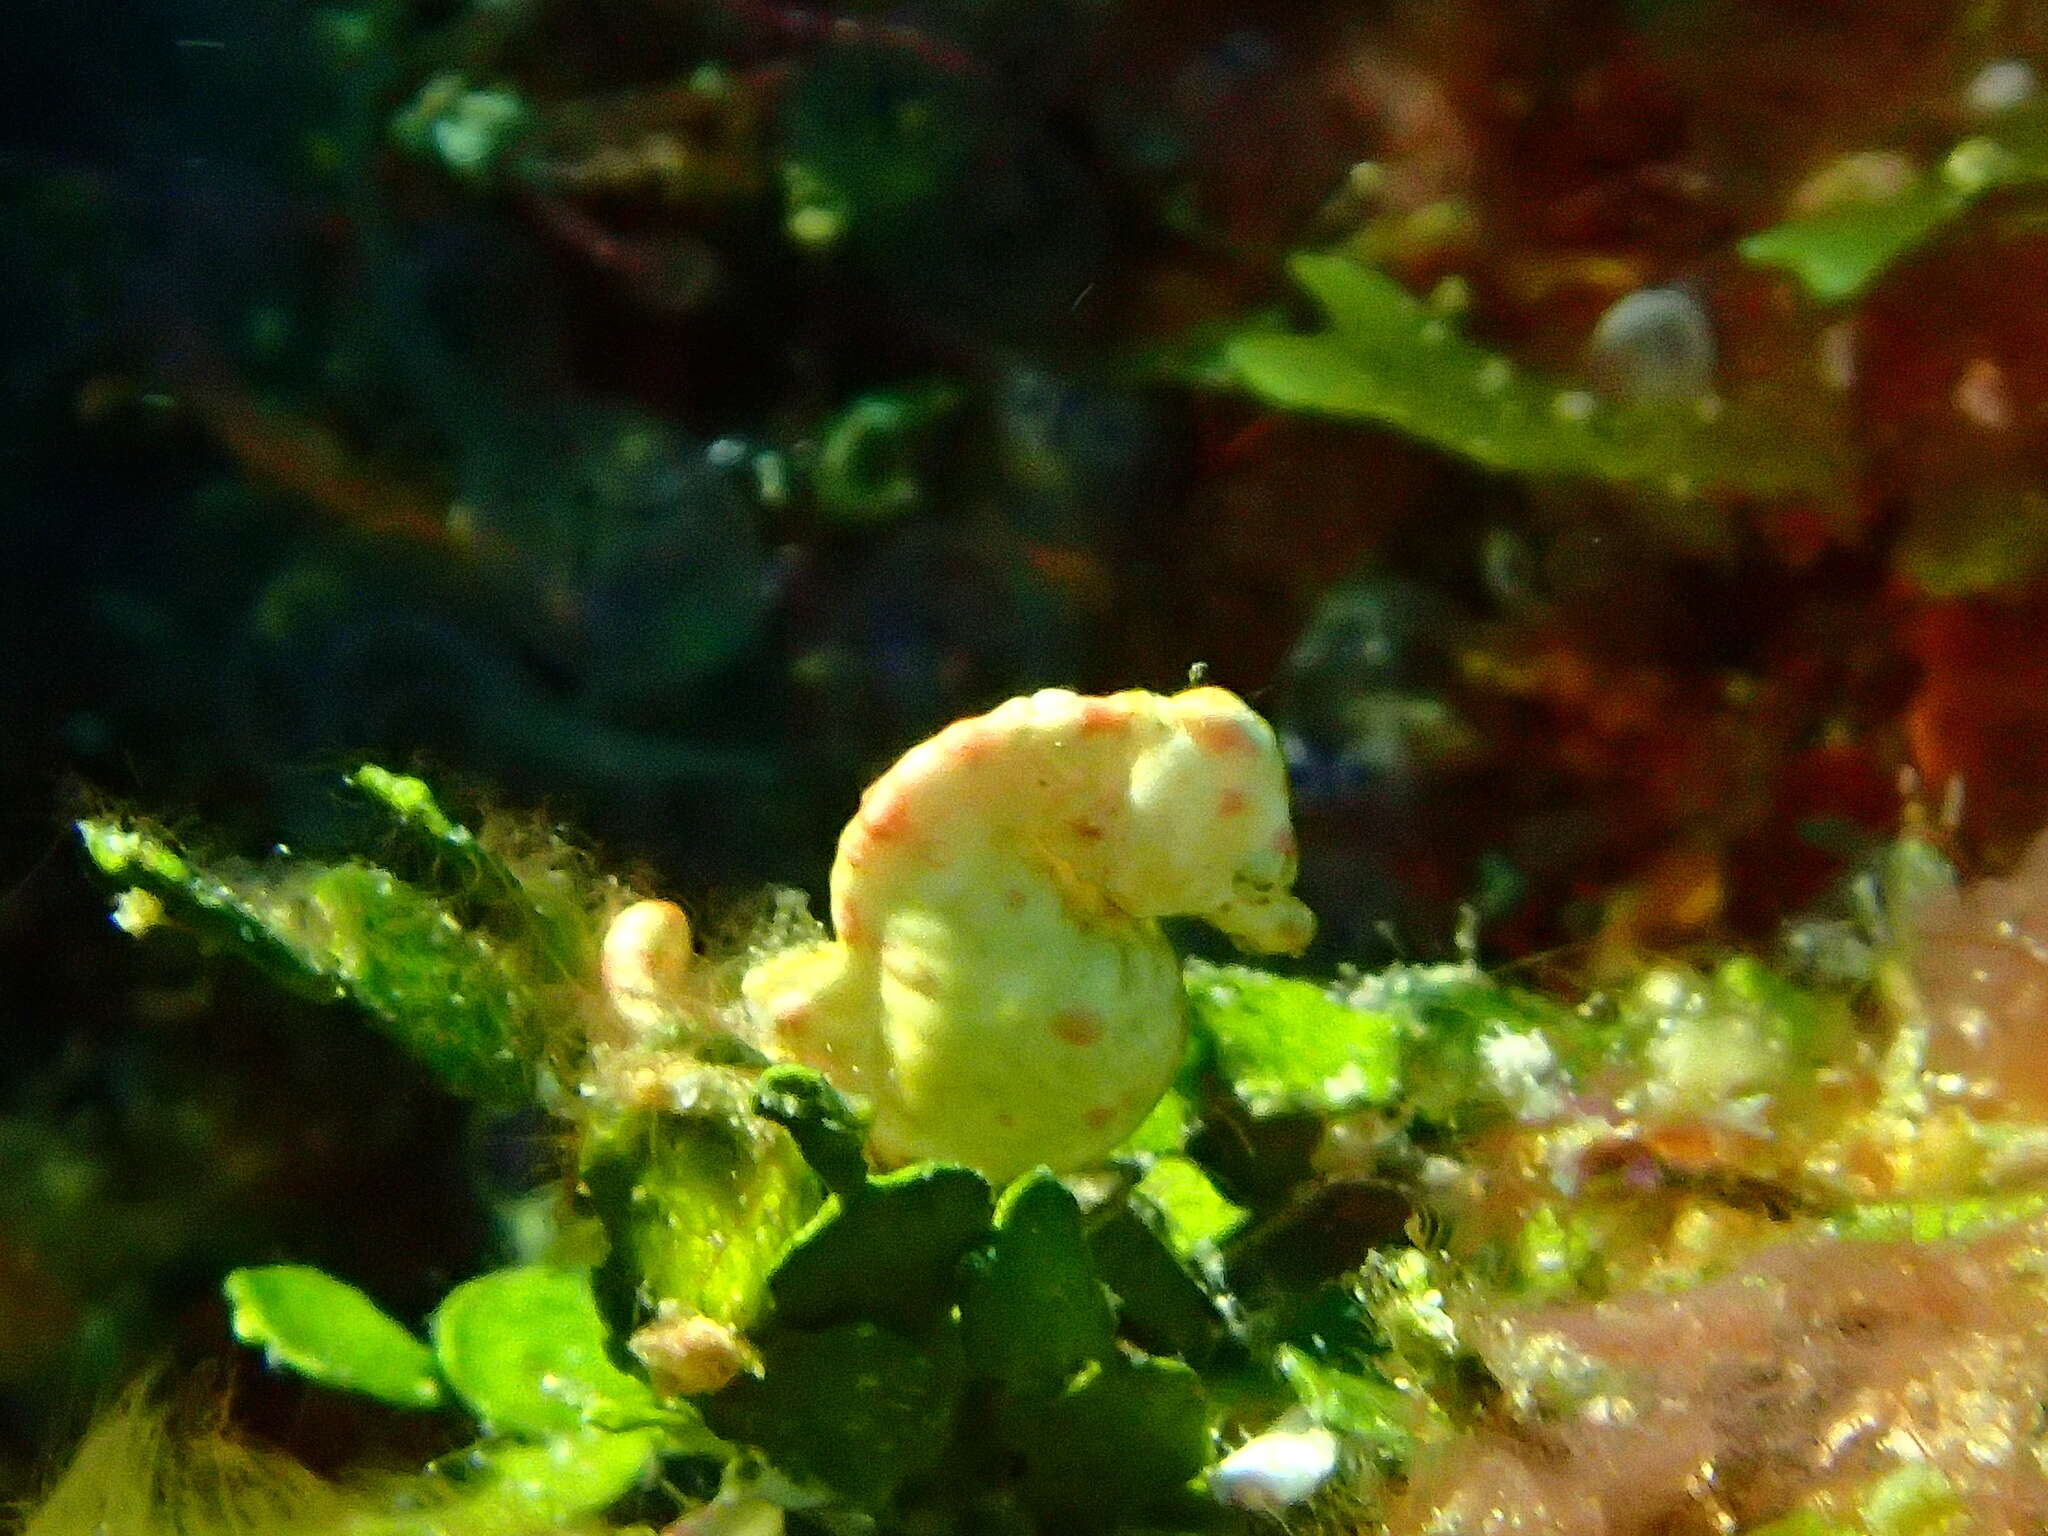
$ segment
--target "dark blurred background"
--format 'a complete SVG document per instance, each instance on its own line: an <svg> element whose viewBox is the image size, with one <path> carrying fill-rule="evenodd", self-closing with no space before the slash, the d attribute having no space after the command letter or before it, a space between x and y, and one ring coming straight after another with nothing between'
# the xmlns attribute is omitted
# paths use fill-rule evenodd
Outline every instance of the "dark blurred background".
<svg viewBox="0 0 2048 1536"><path fill-rule="evenodd" d="M1306 894L1325 920L1312 968L1447 955L1468 912L1483 954L1596 975L1637 955L1757 942L1916 812L1980 867L2008 862L2041 819L2048 776L2048 220L2024 186L1962 209L1851 301L1827 304L1738 255L1740 238L1790 215L1923 186L1958 142L2033 103L2048 7L1977 0L949 0L830 7L747 0L15 0L0 76L0 1495L23 1487L50 1438L141 1365L223 1352L220 1273L284 1256L329 1266L415 1316L494 1242L490 1198L519 1182L518 1127L477 1126L345 1015L289 1002L168 933L139 946L114 930L67 826L81 807L130 802L227 848L344 847L363 832L338 777L365 757L430 773L459 803L540 811L657 887L713 909L778 881L817 890L860 784L944 721L1037 686L1174 688L1197 662L1276 718L1295 770ZM1501 353L1617 400L1778 390L1843 450L1831 498L1684 494L1485 470L1377 425L1306 419L1210 384L1205 348L1238 325L1312 319L1286 280L1287 252L1335 245L1390 272Z"/></svg>

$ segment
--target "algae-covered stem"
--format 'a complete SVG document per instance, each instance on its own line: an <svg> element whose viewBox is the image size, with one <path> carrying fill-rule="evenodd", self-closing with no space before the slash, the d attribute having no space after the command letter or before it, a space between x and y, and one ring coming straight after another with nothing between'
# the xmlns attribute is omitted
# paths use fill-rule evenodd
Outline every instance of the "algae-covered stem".
<svg viewBox="0 0 2048 1536"><path fill-rule="evenodd" d="M945 1157L1005 1179L1040 1163L1067 1170L1100 1159L1139 1123L1178 1068L1186 1039L1178 965L1156 922L1167 915L1201 917L1253 952L1298 952L1313 933L1313 916L1288 891L1297 867L1284 767L1272 729L1236 695L1203 686L1168 697L1136 690L1100 698L1047 689L951 726L909 752L869 789L840 840L830 886L834 939L773 955L747 974L744 993L769 1051L813 1066L876 1103L872 1150L885 1162Z"/></svg>

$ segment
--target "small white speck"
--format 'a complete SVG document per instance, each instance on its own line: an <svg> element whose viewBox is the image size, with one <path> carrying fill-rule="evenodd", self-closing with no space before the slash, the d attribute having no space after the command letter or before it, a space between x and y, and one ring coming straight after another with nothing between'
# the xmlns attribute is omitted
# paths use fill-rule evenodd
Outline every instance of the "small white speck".
<svg viewBox="0 0 2048 1536"><path fill-rule="evenodd" d="M2007 58L1986 64L1969 82L1964 93L1965 104L1970 111L1982 116L1994 116L2011 110L2033 97L2038 89L2038 81L2032 66L2023 60Z"/></svg>
<svg viewBox="0 0 2048 1536"><path fill-rule="evenodd" d="M1558 393L1552 400L1552 413L1560 421L1574 423L1585 422L1594 414L1598 403L1595 395L1583 390L1566 390Z"/></svg>
<svg viewBox="0 0 2048 1536"><path fill-rule="evenodd" d="M1980 357L1971 361L1964 369L1954 388L1952 402L1957 412L1967 420L1986 431L2001 432L2010 430L2014 423L2015 413L2004 369L1993 359Z"/></svg>
<svg viewBox="0 0 2048 1536"><path fill-rule="evenodd" d="M1251 1439L1223 1460L1211 1474L1210 1487L1218 1501L1230 1507L1274 1513L1301 1503L1312 1495L1336 1472L1340 1448L1335 1435L1323 1428L1297 1431L1275 1430Z"/></svg>

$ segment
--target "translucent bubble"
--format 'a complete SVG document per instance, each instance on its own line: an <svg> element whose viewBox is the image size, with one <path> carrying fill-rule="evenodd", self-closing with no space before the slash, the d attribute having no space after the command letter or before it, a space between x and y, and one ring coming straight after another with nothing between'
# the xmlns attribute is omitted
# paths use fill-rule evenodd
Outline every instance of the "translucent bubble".
<svg viewBox="0 0 2048 1536"><path fill-rule="evenodd" d="M1588 346L1589 377L1596 388L1609 398L1634 401L1696 398L1713 392L1718 349L1709 317L1694 296L1675 286L1638 289L1616 301L1596 324Z"/></svg>

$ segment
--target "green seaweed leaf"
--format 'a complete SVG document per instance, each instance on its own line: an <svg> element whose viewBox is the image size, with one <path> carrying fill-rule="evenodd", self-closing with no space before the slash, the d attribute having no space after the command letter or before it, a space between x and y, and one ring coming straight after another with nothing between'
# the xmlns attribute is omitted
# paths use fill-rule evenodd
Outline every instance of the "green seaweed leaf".
<svg viewBox="0 0 2048 1536"><path fill-rule="evenodd" d="M1919 246L1970 206L1972 199L1945 185L1922 183L1885 202L1858 204L1791 220L1747 237L1738 247L1744 259L1755 265L1776 267L1791 273L1817 302L1835 304L1861 294L1902 256Z"/></svg>
<svg viewBox="0 0 2048 1536"><path fill-rule="evenodd" d="M496 1444L439 1462L433 1479L402 1484L405 1507L353 1515L339 1527L350 1536L532 1536L532 1532L582 1529L577 1523L615 1504L646 1480L663 1442L660 1430L644 1429L617 1433L588 1428L533 1444Z"/></svg>
<svg viewBox="0 0 2048 1536"><path fill-rule="evenodd" d="M1391 1021L1401 1044L1401 1108L1417 1118L1442 1126L1460 1127L1505 1113L1533 1121L1562 1110L1576 1072L1591 1066L1612 1050L1611 1031L1548 999L1497 982L1468 962L1431 965L1396 965L1355 981L1344 1000L1350 1008Z"/></svg>
<svg viewBox="0 0 2048 1536"><path fill-rule="evenodd" d="M1158 1212L1168 1239L1175 1251L1185 1258L1196 1258L1211 1252L1243 1224L1247 1215L1245 1208L1227 1199L1200 1165L1185 1156L1160 1157L1137 1184L1134 1193Z"/></svg>
<svg viewBox="0 0 2048 1536"><path fill-rule="evenodd" d="M614 1294L644 1293L647 1298L743 1331L754 1324L766 1305L768 1276L820 1204L817 1181L788 1136L747 1115L631 1115L590 1140L582 1179L613 1240L606 1278Z"/></svg>
<svg viewBox="0 0 2048 1536"><path fill-rule="evenodd" d="M761 1075L755 1105L761 1114L786 1128L809 1164L833 1193L845 1195L858 1192L868 1181L869 1169L863 1149L866 1130L865 1115L822 1076L812 1069L785 1064L772 1067Z"/></svg>
<svg viewBox="0 0 2048 1536"><path fill-rule="evenodd" d="M1760 496L1842 494L1844 450L1830 427L1805 412L1744 400L1605 400L1566 380L1536 376L1463 337L1386 274L1339 254L1301 253L1290 259L1289 271L1325 312L1329 328L1313 335L1278 332L1262 326L1241 331L1224 349L1225 364L1236 384L1279 408L1380 423L1499 472L1553 478L1590 478L1649 487L1684 500L1715 489Z"/></svg>
<svg viewBox="0 0 2048 1536"><path fill-rule="evenodd" d="M1089 1248L1098 1274L1115 1298L1120 1333L1151 1352L1199 1361L1206 1356L1224 1332L1224 1320L1214 1296L1165 1234L1165 1220L1149 1203L1141 1200L1121 1202L1089 1232Z"/></svg>
<svg viewBox="0 0 2048 1536"><path fill-rule="evenodd" d="M1967 1506L1947 1477L1939 1469L1922 1461L1907 1461L1854 1488L1825 1490L1805 1507L1745 1532L1745 1536L1952 1536L1974 1529Z"/></svg>
<svg viewBox="0 0 2048 1536"><path fill-rule="evenodd" d="M1857 1512L1869 1536L1928 1536L1957 1527L1968 1528L1966 1506L1947 1477L1940 1469L1919 1461L1907 1461L1874 1480L1857 1500Z"/></svg>
<svg viewBox="0 0 2048 1536"><path fill-rule="evenodd" d="M1166 1155L1180 1152L1186 1143L1195 1121L1194 1109L1187 1096L1177 1089L1170 1089L1158 1102L1128 1139L1116 1151L1115 1156Z"/></svg>
<svg viewBox="0 0 2048 1536"><path fill-rule="evenodd" d="M256 965L298 993L323 1000L349 998L413 1053L452 1091L494 1101L518 1101L530 1096L532 1062L539 1054L541 1003L489 939L455 921L443 902L382 869L359 863L326 864L282 857L260 866L233 859L203 861L184 852L158 827L143 821L101 818L77 824L88 855L107 876L154 899L165 915Z"/></svg>
<svg viewBox="0 0 2048 1536"><path fill-rule="evenodd" d="M295 1264L234 1269L223 1283L235 1336L245 1343L263 1350L268 1360L323 1385L363 1394L400 1408L431 1408L441 1403L443 1394L432 1350L358 1289L315 1268Z"/></svg>
<svg viewBox="0 0 2048 1536"><path fill-rule="evenodd" d="M778 1320L789 1327L810 1328L859 1320L883 1321L913 1334L928 1327L951 1307L957 1293L959 1261L989 1230L992 1198L988 1183L976 1172L958 1165L927 1163L870 1181L857 1193L832 1195L808 1227L793 1242L769 1281Z"/></svg>
<svg viewBox="0 0 2048 1536"><path fill-rule="evenodd" d="M432 1318L431 1333L442 1376L473 1410L488 1432L538 1440L581 1431L586 1427L633 1428L669 1420L646 1383L620 1369L609 1356L607 1334L585 1271L530 1266L494 1271L461 1284L448 1294Z"/></svg>
<svg viewBox="0 0 2048 1536"><path fill-rule="evenodd" d="M946 1453L962 1384L958 1337L949 1329L916 1344L883 1326L862 1322L816 1332L784 1331L764 1342L762 1376L742 1379L704 1401L705 1415L719 1435L760 1449L782 1472L820 1484L867 1508L880 1509L907 1479L932 1469Z"/></svg>
<svg viewBox="0 0 2048 1536"><path fill-rule="evenodd" d="M1391 1017L1350 1007L1315 985L1243 967L1190 962L1185 976L1194 1030L1211 1043L1215 1070L1254 1114L1271 1115L1303 1111L1325 1114L1345 1114L1391 1102L1399 1080L1401 1032Z"/></svg>
<svg viewBox="0 0 2048 1536"><path fill-rule="evenodd" d="M1197 1373L1178 1361L1116 1356L1085 1372L1057 1399L1014 1403L1003 1417L1002 1434L1022 1462L1021 1495L1055 1530L1094 1526L1157 1509L1178 1494L1209 1462L1213 1444L1210 1407Z"/></svg>
<svg viewBox="0 0 2048 1536"><path fill-rule="evenodd" d="M1751 264L1776 267L1791 273L1818 303L1833 304L1858 297L1898 261L1970 211L1987 193L2048 183L2048 113L2035 106L2011 113L1987 132L1961 142L1948 154L1936 178L1919 180L1886 199L1831 208L1785 222L1749 236L1738 247Z"/></svg>
<svg viewBox="0 0 2048 1536"><path fill-rule="evenodd" d="M1115 1316L1088 1251L1078 1204L1060 1181L1043 1168L1020 1179L1006 1191L997 1211L993 1241L967 1260L960 1306L963 1344L970 1376L998 1381L1014 1392L1056 1393L1087 1362L1103 1359L1114 1347Z"/></svg>

